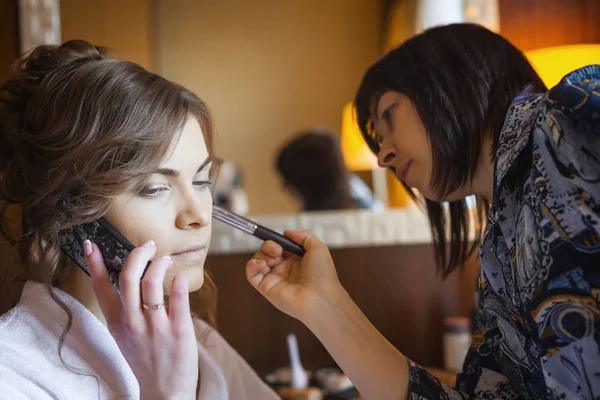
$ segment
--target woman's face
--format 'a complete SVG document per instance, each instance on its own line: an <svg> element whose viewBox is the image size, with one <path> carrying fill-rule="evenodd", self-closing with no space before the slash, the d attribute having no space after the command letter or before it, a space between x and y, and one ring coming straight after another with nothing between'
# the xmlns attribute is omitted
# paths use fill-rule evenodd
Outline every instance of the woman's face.
<svg viewBox="0 0 600 400"><path fill-rule="evenodd" d="M188 278L190 291L198 290L204 282L204 273L203 268L211 236L212 200L209 188L209 174L211 162L200 125L195 118L189 118L184 126L179 140L159 168L146 182L140 193L127 193L117 196L111 204L106 219L112 224L135 245L139 246L150 240L155 240L157 251L155 257L170 256L174 264L167 272L164 284L165 294L169 291L171 282L175 275L183 275Z"/></svg>
<svg viewBox="0 0 600 400"><path fill-rule="evenodd" d="M388 91L382 95L374 112L374 126L380 148L378 156L378 162L381 167L390 167L394 169L396 176L408 186L417 189L426 197L430 199L435 199L435 192L429 188L432 174L432 152L424 125L421 120L415 107L408 97L397 91Z"/></svg>
<svg viewBox="0 0 600 400"><path fill-rule="evenodd" d="M390 167L394 169L396 176L408 186L417 189L428 199L435 201L450 201L462 198L470 194L464 187L441 198L431 185L433 166L432 148L430 144L426 129L412 101L404 94L394 91L388 91L381 96L374 113L374 126L380 148L378 156L378 162L381 167Z"/></svg>

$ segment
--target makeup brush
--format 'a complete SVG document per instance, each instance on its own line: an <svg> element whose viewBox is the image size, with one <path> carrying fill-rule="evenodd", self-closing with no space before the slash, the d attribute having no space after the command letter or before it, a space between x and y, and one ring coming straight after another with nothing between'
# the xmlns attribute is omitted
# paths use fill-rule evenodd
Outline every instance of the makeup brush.
<svg viewBox="0 0 600 400"><path fill-rule="evenodd" d="M225 223L244 232L254 236L264 241L271 240L281 245L284 250L301 257L305 254L305 249L300 245L280 234L272 230L262 226L248 219L215 205L213 208L213 218Z"/></svg>

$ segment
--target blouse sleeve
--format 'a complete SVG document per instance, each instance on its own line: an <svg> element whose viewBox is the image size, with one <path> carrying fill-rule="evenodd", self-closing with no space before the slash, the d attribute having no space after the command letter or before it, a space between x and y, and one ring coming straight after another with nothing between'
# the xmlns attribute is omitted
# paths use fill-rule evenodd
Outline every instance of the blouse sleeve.
<svg viewBox="0 0 600 400"><path fill-rule="evenodd" d="M457 377L456 387L452 388L445 384L441 383L438 379L416 364L409 360L409 381L408 400L436 399L477 399L481 398L490 399L511 399L515 400L520 398L519 394L511 387L507 378L501 372L492 355L478 352L479 345L483 342L483 336L480 330L476 330L469 351L466 356L462 371Z"/></svg>
<svg viewBox="0 0 600 400"><path fill-rule="evenodd" d="M542 263L546 278L536 289L535 294L527 305L529 316L534 323L539 337L541 365L547 387L558 398L597 399L600 395L600 310L598 302L600 298L600 66L590 66L571 73L549 92L546 108L546 120L535 133L538 146L535 153L540 159L540 176L536 182L536 194L542 204L543 218L536 228L541 242L547 244Z"/></svg>

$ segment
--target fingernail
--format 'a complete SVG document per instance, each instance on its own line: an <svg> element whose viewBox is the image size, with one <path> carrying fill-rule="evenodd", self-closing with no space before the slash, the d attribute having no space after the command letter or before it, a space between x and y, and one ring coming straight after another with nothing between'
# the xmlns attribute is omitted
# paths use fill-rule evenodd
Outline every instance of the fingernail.
<svg viewBox="0 0 600 400"><path fill-rule="evenodd" d="M161 257L161 258L167 261L170 261L170 264L172 264L172 258L169 256L165 256Z"/></svg>
<svg viewBox="0 0 600 400"><path fill-rule="evenodd" d="M85 240L83 244L84 253L85 257L89 257L92 253L93 252L93 248L90 240Z"/></svg>
<svg viewBox="0 0 600 400"><path fill-rule="evenodd" d="M258 265L262 264L265 262L262 260L256 259L252 259L251 262Z"/></svg>
<svg viewBox="0 0 600 400"><path fill-rule="evenodd" d="M147 242L141 247L150 248L155 246L155 242L152 240L151 240Z"/></svg>

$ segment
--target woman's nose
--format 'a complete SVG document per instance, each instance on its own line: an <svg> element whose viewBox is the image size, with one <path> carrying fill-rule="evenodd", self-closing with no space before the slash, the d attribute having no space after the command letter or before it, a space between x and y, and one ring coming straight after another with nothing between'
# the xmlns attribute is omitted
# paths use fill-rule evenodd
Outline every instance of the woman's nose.
<svg viewBox="0 0 600 400"><path fill-rule="evenodd" d="M181 210L178 214L178 218L177 224L180 229L201 228L210 224L212 213L212 199L210 194L189 193L184 196Z"/></svg>
<svg viewBox="0 0 600 400"><path fill-rule="evenodd" d="M396 158L396 152L393 147L388 145L389 146L382 146L378 154L378 165L383 168L394 167Z"/></svg>

